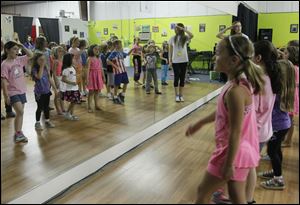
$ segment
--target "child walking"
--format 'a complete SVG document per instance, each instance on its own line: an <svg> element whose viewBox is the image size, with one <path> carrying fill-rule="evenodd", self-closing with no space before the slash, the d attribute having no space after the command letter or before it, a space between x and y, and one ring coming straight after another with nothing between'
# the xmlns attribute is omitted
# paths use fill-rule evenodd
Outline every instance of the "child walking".
<svg viewBox="0 0 300 205"><path fill-rule="evenodd" d="M26 94L26 84L24 76L23 67L27 65L28 61L33 55L31 51L27 49L21 44L17 43L13 41L8 41L4 46L4 51L3 60L1 64L1 78L4 98L7 105L12 105L16 112L16 116L14 124L15 131L14 140L15 143L27 143L28 141L27 136L26 138L22 131L24 108L26 101L27 103ZM18 56L19 51L20 47L26 54L26 56Z"/></svg>
<svg viewBox="0 0 300 205"><path fill-rule="evenodd" d="M133 56L134 74L134 81L136 86L142 85L143 84L139 82L142 66L142 47L139 45L140 41L139 37L135 37L134 39L134 43L133 48L130 50L129 55L131 52Z"/></svg>
<svg viewBox="0 0 300 205"><path fill-rule="evenodd" d="M32 78L35 82L34 90L35 98L35 99L37 103L36 118L35 129L39 130L43 129L40 122L41 114L43 111L45 118L45 126L48 128L53 128L56 126L51 122L50 121L50 113L49 106L51 93L50 88L50 84L52 87L54 92L57 93L56 87L54 82L50 76L50 70L47 68L46 63L46 57L41 53L36 53L33 59L32 68Z"/></svg>
<svg viewBox="0 0 300 205"><path fill-rule="evenodd" d="M258 166L259 157L258 134L256 122L255 106L254 102L253 95L261 92L263 88L264 83L261 69L250 60L253 56L254 50L252 43L246 38L242 36L229 36L220 41L217 47L215 70L219 72L223 72L227 74L229 78L229 82L224 87L218 98L217 110L210 115L200 120L195 124L190 126L186 132L187 137L191 135L208 123L215 121L216 129L216 148L209 161L208 167L204 177L198 188L197 203L208 203L212 193L220 187L224 186L227 182L229 190L229 196L233 203L246 203L246 180L250 169Z"/></svg>
<svg viewBox="0 0 300 205"><path fill-rule="evenodd" d="M74 115L74 108L75 104L79 104L80 102L80 93L78 89L76 70L75 69L72 65L73 63L73 55L69 53L68 53L64 55L63 59L63 63L62 70L63 70L62 75L62 80L65 84L65 91L63 95L65 101L70 102L69 106L65 115L66 119L74 121L79 119L78 117Z"/></svg>
<svg viewBox="0 0 300 205"><path fill-rule="evenodd" d="M106 82L107 94L107 98L108 96L109 100L113 100L113 92L112 94L111 90L114 89L114 76L113 69L112 65L111 65L107 63L108 57L109 57L111 53L114 49L113 45L111 41L108 41L107 44L107 53L105 54L105 58L103 62L105 61L106 62L107 70L107 78Z"/></svg>
<svg viewBox="0 0 300 205"><path fill-rule="evenodd" d="M127 87L127 85L129 82L128 77L124 63L124 58L129 54L124 53L122 47L122 41L118 40L114 40L113 43L114 49L108 58L107 63L113 67L114 77L114 93L113 102L116 104L124 104L125 100L125 95ZM118 94L117 93L118 89L117 88L121 85L119 84L123 84L122 92Z"/></svg>
<svg viewBox="0 0 300 205"><path fill-rule="evenodd" d="M95 44L89 47L88 51L88 55L87 66L88 64L87 77L88 77L86 81L87 83L87 87L89 91L88 96L88 111L89 113L93 112L91 105L92 98L94 98L95 108L95 110L101 110L98 103L99 98L99 94L104 86L104 82L105 82L104 78L104 74L102 70L102 63L100 58L99 57L100 51L99 53L99 48L100 47Z"/></svg>
<svg viewBox="0 0 300 205"><path fill-rule="evenodd" d="M87 44L86 40L83 39L79 41L79 47L81 55L79 56L81 56L82 68L82 87L83 91L82 92L83 96L86 96L87 95L86 86L86 81L85 83L87 76L87 59L88 57L86 49L87 45Z"/></svg>

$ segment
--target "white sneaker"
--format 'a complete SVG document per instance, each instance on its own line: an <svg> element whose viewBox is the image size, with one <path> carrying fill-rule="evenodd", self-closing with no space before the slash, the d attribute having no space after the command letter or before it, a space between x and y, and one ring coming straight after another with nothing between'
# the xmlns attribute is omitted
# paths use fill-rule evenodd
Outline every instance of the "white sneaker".
<svg viewBox="0 0 300 205"><path fill-rule="evenodd" d="M35 125L35 129L38 130L43 130L43 128L40 123L41 122L36 122Z"/></svg>
<svg viewBox="0 0 300 205"><path fill-rule="evenodd" d="M47 122L46 120L45 125L47 128L54 128L56 126L50 121Z"/></svg>
<svg viewBox="0 0 300 205"><path fill-rule="evenodd" d="M181 96L179 96L181 102L184 102L184 98Z"/></svg>
<svg viewBox="0 0 300 205"><path fill-rule="evenodd" d="M181 100L180 101L180 96L176 96L176 100L175 98L176 102L180 102Z"/></svg>

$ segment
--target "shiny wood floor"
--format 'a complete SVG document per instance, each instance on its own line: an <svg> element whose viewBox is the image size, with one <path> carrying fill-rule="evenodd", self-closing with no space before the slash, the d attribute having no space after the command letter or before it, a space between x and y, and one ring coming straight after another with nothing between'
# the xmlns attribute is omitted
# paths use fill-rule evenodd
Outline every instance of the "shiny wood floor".
<svg viewBox="0 0 300 205"><path fill-rule="evenodd" d="M49 203L62 203L66 204L73 203L87 204L92 203L112 204L116 203L134 204L138 203L159 204L167 203L171 204L180 203L193 203L196 195L196 189L205 171L209 157L214 148L214 128L213 124L207 125L195 136L188 139L184 137L184 132L190 123L196 121L199 117L211 112L216 106L215 100L205 105L200 109L173 125L134 150L121 157L120 159L106 166L99 172L79 183L51 202ZM284 204L295 203L299 205L299 122L295 131L294 140L292 148L284 148L283 174L286 184L286 189L282 191L272 191L263 189L257 185L255 192L255 199L258 204ZM270 168L269 161L261 161L258 170L264 170ZM258 183L262 180L258 179Z"/></svg>
<svg viewBox="0 0 300 205"><path fill-rule="evenodd" d="M63 172L120 142L138 132L202 97L221 86L222 85L199 83L187 84L184 103L175 103L173 85L161 89L164 95L158 96L152 94L147 96L142 88L135 88L131 83L127 93L125 106L115 105L110 101L105 98L100 98L100 105L103 110L91 114L87 112L85 102L75 108L75 115L79 116L80 120L76 122L67 121L62 116L57 116L55 111L51 111L51 118L57 128L45 130L38 132L34 130L36 104L33 95L33 82L29 80L27 88L28 92L27 97L28 102L25 106L23 129L24 134L28 137L29 143L25 146L16 146L13 142L14 127L13 126L13 119L7 119L1 122L1 202L6 203ZM1 112L4 113L4 109L3 100L1 100Z"/></svg>

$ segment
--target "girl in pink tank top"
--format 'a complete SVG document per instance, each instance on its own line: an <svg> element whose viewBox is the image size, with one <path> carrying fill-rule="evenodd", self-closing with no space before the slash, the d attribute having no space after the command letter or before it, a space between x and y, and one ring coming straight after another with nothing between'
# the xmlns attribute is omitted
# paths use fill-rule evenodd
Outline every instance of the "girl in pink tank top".
<svg viewBox="0 0 300 205"><path fill-rule="evenodd" d="M229 78L229 82L224 86L221 93L218 98L217 110L210 115L200 120L196 123L188 128L185 135L190 136L206 124L215 121L216 130L215 135L216 147L208 163L207 169L203 179L198 188L197 203L208 203L213 192L227 183L230 190L230 198L233 203L246 203L245 190L246 179L250 169L258 165L259 157L259 145L256 121L255 107L253 95L261 92L264 83L261 69L250 60L253 56L254 50L252 42L248 39L242 36L229 36L219 42L216 51L216 60L215 71L226 73Z"/></svg>
<svg viewBox="0 0 300 205"><path fill-rule="evenodd" d="M53 72L53 78L56 85L56 86L59 90L58 94L56 95L54 99L56 110L58 115L63 115L64 111L65 113L63 98L63 92L65 91L64 87L64 83L62 81L62 59L65 52L63 48L64 47L58 46L54 48L54 55Z"/></svg>

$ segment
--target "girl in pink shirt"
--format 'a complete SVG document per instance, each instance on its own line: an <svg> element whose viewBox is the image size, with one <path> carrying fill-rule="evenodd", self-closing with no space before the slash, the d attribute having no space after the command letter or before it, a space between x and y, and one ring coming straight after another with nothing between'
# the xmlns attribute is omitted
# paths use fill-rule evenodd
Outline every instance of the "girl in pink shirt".
<svg viewBox="0 0 300 205"><path fill-rule="evenodd" d="M233 203L246 203L246 179L251 168L258 166L259 156L259 145L256 121L255 107L253 95L262 91L264 82L261 69L251 61L254 51L253 44L245 36L229 36L220 41L216 50L216 60L215 71L226 73L229 78L228 82L224 87L218 99L217 110L210 115L200 120L196 123L188 128L185 135L189 136L193 134L206 124L215 121L216 131L216 148L209 162L207 170L203 179L198 188L197 203L208 203L213 192L227 183L228 185L230 198Z"/></svg>
<svg viewBox="0 0 300 205"><path fill-rule="evenodd" d="M8 41L4 46L4 52L3 61L1 65L1 82L3 86L3 90L5 101L8 105L11 104L16 112L15 125L15 132L14 139L15 143L27 143L28 139L24 135L22 131L23 118L24 108L24 104L27 102L26 97L26 84L24 76L23 67L28 64L28 59L33 56L32 52L26 48L21 44L17 43L13 41ZM23 49L27 56L18 56L20 48Z"/></svg>

